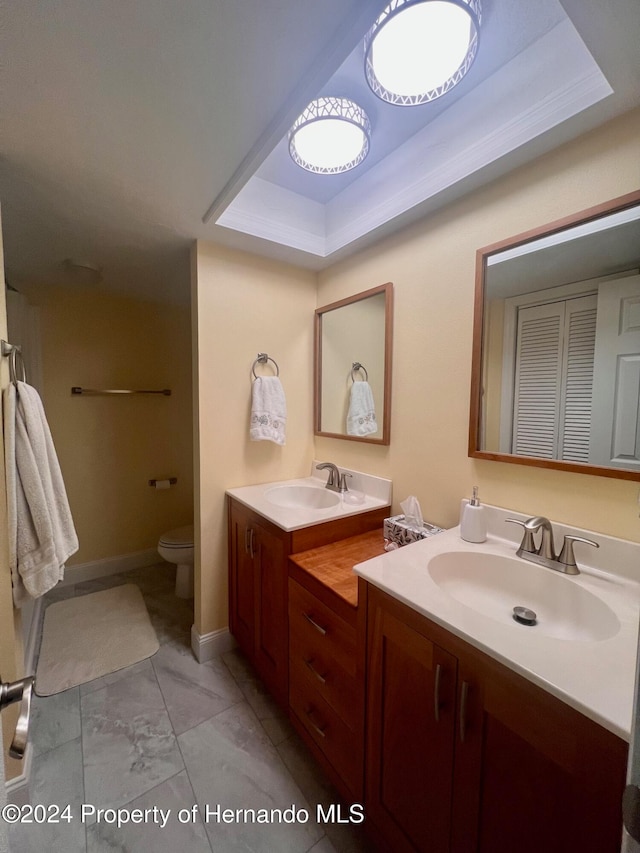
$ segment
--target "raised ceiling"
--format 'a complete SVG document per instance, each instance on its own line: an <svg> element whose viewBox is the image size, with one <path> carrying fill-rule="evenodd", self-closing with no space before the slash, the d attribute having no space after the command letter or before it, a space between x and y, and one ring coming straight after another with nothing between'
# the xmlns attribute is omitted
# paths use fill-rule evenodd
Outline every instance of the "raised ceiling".
<svg viewBox="0 0 640 853"><path fill-rule="evenodd" d="M296 0L228 2L224 0L184 0L179 4L149 0L122 0L114 5L73 0L23 0L8 7L0 34L3 63L0 184L7 279L17 287L23 280L59 281L63 258L81 258L104 268L104 285L151 299L188 299L189 247L195 239L210 239L318 269L486 181L640 103L640 67L637 61L640 15L637 0L537 0L484 0L480 55L462 86L438 101L414 109L386 106L367 90L360 73L362 35L385 3L362 0ZM362 168L347 176L308 176L288 161L285 138L288 127L312 97L330 91L359 99L374 123L372 151Z"/></svg>

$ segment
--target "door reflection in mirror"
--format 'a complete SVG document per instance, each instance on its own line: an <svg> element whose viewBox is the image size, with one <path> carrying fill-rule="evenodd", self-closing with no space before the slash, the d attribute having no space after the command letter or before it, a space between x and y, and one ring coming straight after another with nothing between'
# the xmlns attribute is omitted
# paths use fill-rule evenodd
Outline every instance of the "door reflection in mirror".
<svg viewBox="0 0 640 853"><path fill-rule="evenodd" d="M478 252L477 315L475 328L470 452L473 456L579 470L592 465L611 477L622 471L622 476L640 479L640 193L633 194Z"/></svg>

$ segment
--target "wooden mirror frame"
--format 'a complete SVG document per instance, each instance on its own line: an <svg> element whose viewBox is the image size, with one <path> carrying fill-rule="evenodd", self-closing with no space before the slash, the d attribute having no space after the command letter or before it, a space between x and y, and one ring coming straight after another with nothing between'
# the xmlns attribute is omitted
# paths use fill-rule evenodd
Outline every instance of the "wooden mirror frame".
<svg viewBox="0 0 640 853"><path fill-rule="evenodd" d="M380 445L390 445L392 368L393 330L393 284L389 282L316 309L314 323L314 434L320 436ZM383 414L381 428L382 438L373 438L366 436L353 436L348 434L328 432L321 429L321 421L322 379L321 375L322 357L322 318L324 314L372 297L378 294L385 294L385 306L383 408Z"/></svg>
<svg viewBox="0 0 640 853"><path fill-rule="evenodd" d="M543 226L479 249L476 253L476 266L470 406L469 440L468 453L469 457L536 467L574 472L627 480L640 480L640 472L576 462L571 462L480 450L480 421L482 413L482 386L485 280L488 256L564 230L640 204L640 191L634 191L578 213L555 221Z"/></svg>

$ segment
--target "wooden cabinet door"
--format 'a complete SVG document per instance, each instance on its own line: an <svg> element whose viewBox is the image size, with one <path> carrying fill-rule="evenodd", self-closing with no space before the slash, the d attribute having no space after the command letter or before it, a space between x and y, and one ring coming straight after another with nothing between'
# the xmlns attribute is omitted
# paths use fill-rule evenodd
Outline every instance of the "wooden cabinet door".
<svg viewBox="0 0 640 853"><path fill-rule="evenodd" d="M256 669L276 698L283 705L288 705L288 635L287 590L288 578L285 562L285 550L283 540L261 526L253 525L256 558L254 602L255 620L254 651Z"/></svg>
<svg viewBox="0 0 640 853"><path fill-rule="evenodd" d="M457 661L406 621L406 607L379 598L376 591L369 590L366 770L366 793L367 815L395 853L402 851L428 851L432 853L446 853L449 849L453 768L454 713Z"/></svg>
<svg viewBox="0 0 640 853"><path fill-rule="evenodd" d="M250 540L251 530L249 513L240 505L230 501L229 512L229 610L230 630L242 650L253 660L255 638L255 547Z"/></svg>
<svg viewBox="0 0 640 853"><path fill-rule="evenodd" d="M286 547L284 539L262 525L257 515L234 501L229 502L229 609L230 631L277 700L286 706L288 687L288 637Z"/></svg>
<svg viewBox="0 0 640 853"><path fill-rule="evenodd" d="M624 786L627 744L538 687L493 662L462 656L459 661L458 714L456 729L454 805L452 819L452 853L513 853L565 853L572 849L584 853L618 853L621 840L621 799Z"/></svg>

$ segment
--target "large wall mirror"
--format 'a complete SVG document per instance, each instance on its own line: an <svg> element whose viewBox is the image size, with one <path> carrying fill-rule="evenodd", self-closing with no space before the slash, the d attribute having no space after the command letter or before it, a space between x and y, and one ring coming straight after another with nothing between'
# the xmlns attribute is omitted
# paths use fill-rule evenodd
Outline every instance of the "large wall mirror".
<svg viewBox="0 0 640 853"><path fill-rule="evenodd" d="M477 251L469 456L640 481L640 190L552 224Z"/></svg>
<svg viewBox="0 0 640 853"><path fill-rule="evenodd" d="M392 334L393 314L393 285L387 283L317 309L315 315L314 412L315 434L331 437L386 445L390 444Z"/></svg>

